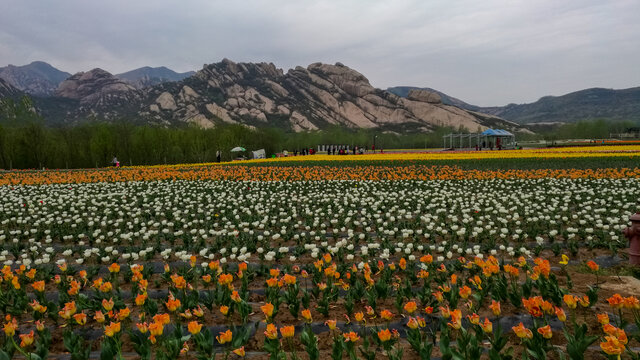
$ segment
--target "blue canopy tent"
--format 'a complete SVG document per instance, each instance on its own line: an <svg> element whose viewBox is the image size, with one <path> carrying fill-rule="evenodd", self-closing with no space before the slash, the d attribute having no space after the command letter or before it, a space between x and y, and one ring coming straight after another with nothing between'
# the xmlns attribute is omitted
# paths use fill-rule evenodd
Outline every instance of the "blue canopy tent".
<svg viewBox="0 0 640 360"><path fill-rule="evenodd" d="M484 148L496 149L515 148L515 135L508 131L500 129L488 129L480 133L452 133L443 136L444 146L445 149L453 149L457 148L461 149L466 148L472 148L476 146L481 149Z"/></svg>

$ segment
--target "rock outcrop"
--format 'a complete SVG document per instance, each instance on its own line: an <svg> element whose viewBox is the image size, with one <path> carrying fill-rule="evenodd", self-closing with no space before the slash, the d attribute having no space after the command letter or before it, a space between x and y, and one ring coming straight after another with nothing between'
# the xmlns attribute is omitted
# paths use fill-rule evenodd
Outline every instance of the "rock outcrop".
<svg viewBox="0 0 640 360"><path fill-rule="evenodd" d="M137 119L142 122L164 125L189 124L207 128L224 123L233 123L259 127L269 126L280 127L295 131L309 131L336 125L351 128L370 128L385 131L429 131L440 126L463 127L473 131L487 127L486 118L453 106L442 104L438 95L427 91L414 91L409 98L402 98L383 90L374 88L364 75L340 63L334 65L315 63L305 67L297 67L285 72L271 63L238 63L225 59L218 63L207 65L192 76L176 82L166 82L142 89L136 89L128 83L100 69L74 75L60 85L56 92L57 96L78 101L79 107L65 111L65 117L79 121L88 115L107 119L120 118ZM495 126L500 119L495 118L490 125ZM505 122L503 127L509 128L513 125Z"/></svg>
<svg viewBox="0 0 640 360"><path fill-rule="evenodd" d="M429 91L422 89L414 89L409 91L408 99L418 101L424 102L432 104L442 104L442 100L439 94Z"/></svg>
<svg viewBox="0 0 640 360"><path fill-rule="evenodd" d="M21 91L13 86L2 78L0 78L0 99L2 98L6 98L15 97L21 95Z"/></svg>
<svg viewBox="0 0 640 360"><path fill-rule="evenodd" d="M90 71L77 73L61 83L55 92L55 96L77 100L83 108L91 108L91 110L99 110L106 109L110 111L117 111L118 109L113 107L125 105L137 101L140 97L138 92L134 87L115 77L106 71L97 68Z"/></svg>
<svg viewBox="0 0 640 360"><path fill-rule="evenodd" d="M164 110L173 110L172 114L162 111L154 115L158 121L169 115L175 116L173 120L182 121L194 116L194 111L217 123L238 123L257 126L267 126L271 124L284 124L295 132L319 129L331 124L354 128L371 128L390 129L405 127L427 130L440 126L464 127L473 131L486 128L483 120L471 113L455 107L443 105L437 93L416 90L408 100L373 87L364 75L340 63L334 65L315 63L306 68L297 67L285 73L270 63L235 63L225 58L221 63L207 65L193 76L172 88L154 89L156 102ZM174 94L175 108L170 100L164 106L158 102L158 97L168 100L168 93Z"/></svg>

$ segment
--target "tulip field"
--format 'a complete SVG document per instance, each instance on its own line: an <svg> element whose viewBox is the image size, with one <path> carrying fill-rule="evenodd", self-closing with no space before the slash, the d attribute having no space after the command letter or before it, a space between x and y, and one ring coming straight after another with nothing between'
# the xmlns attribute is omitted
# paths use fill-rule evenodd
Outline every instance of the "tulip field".
<svg viewBox="0 0 640 360"><path fill-rule="evenodd" d="M629 225L628 217L640 210L640 164L640 145L503 151L510 168L490 165L502 152L375 154L348 157L319 155L242 163L181 165L103 169L0 172L0 310L4 329L0 336L0 359L32 359L288 359L640 359L640 282L637 269L629 266L623 229Z"/></svg>

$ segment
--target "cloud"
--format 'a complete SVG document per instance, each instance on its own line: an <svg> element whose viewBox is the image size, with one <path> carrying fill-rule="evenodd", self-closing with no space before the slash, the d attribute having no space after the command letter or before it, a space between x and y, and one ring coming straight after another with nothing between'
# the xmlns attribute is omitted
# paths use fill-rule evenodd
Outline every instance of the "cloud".
<svg viewBox="0 0 640 360"><path fill-rule="evenodd" d="M142 66L167 66L177 71L193 70L226 57L236 61L268 61L286 69L319 61L332 63L339 61L356 69L369 78L374 86L412 85L433 87L469 102L484 105L500 105L510 102L529 102L548 94L558 94L593 86L620 88L640 85L640 70L636 64L640 51L637 41L640 31L640 23L634 18L640 11L640 2L633 0L602 1L584 0L551 1L497 0L476 1L364 0L247 0L236 2L218 0L154 1L113 0L108 2L77 0L38 1L5 0L6 5L0 15L0 60L18 65L42 59L65 71L74 72L98 67L116 73Z"/></svg>

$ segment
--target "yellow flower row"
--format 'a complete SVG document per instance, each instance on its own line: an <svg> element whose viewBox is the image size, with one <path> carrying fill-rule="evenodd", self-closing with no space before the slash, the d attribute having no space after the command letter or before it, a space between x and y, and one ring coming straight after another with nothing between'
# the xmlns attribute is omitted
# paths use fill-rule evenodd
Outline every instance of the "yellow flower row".
<svg viewBox="0 0 640 360"><path fill-rule="evenodd" d="M379 153L372 153L360 155L324 155L318 154L310 156L297 156L250 160L242 161L243 164L252 163L306 162L317 161L425 161L452 160L512 159L543 158L545 159L560 158L605 157L640 157L640 145L629 145L627 146L603 146L595 147L591 146L562 148L549 148L518 150L468 151L409 152ZM150 167L177 167L228 164L229 163L203 163L197 164L160 165Z"/></svg>

